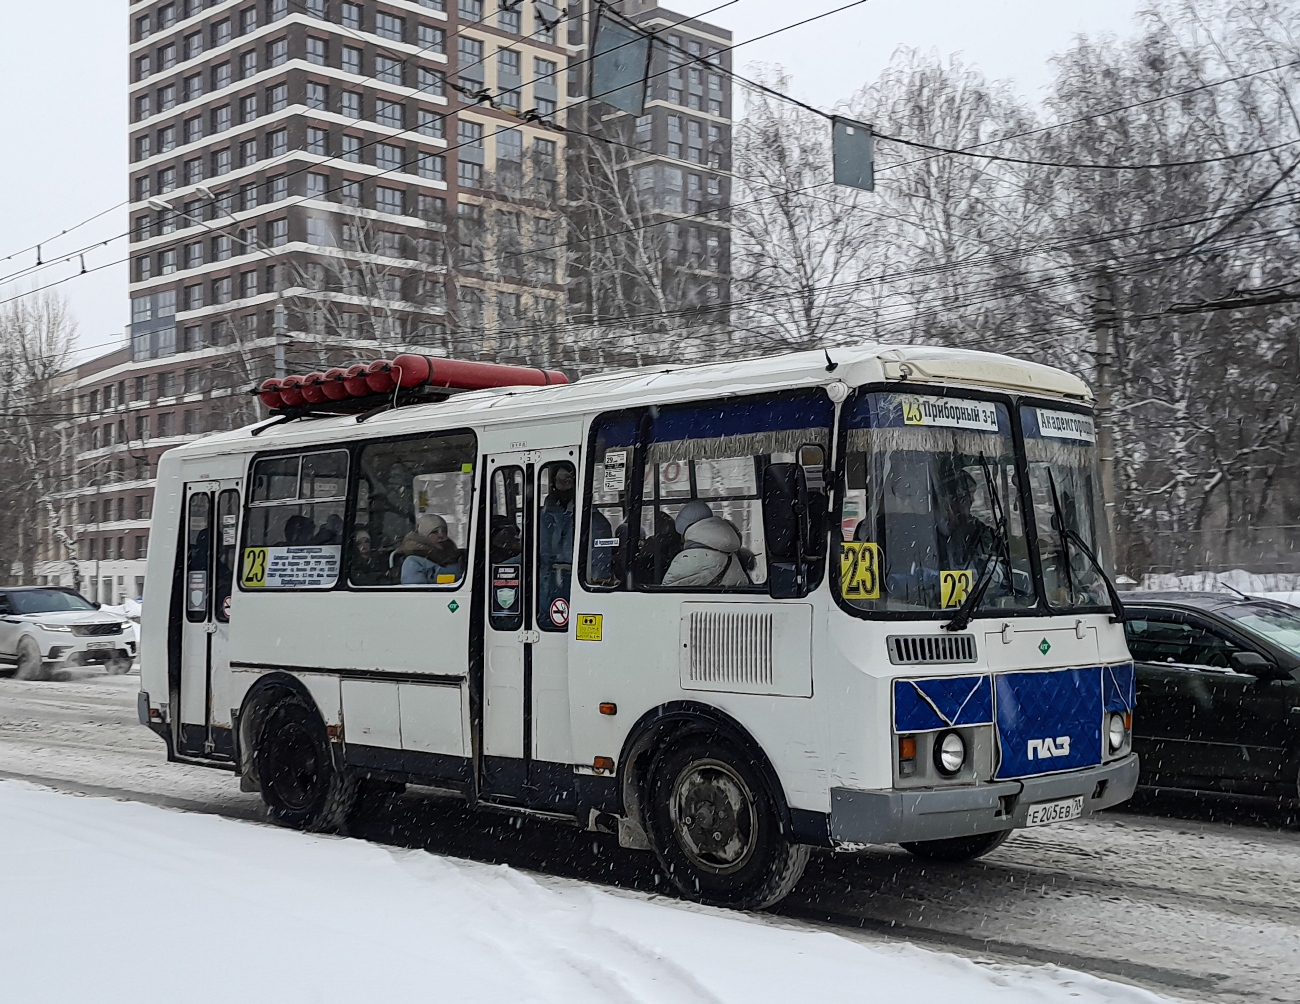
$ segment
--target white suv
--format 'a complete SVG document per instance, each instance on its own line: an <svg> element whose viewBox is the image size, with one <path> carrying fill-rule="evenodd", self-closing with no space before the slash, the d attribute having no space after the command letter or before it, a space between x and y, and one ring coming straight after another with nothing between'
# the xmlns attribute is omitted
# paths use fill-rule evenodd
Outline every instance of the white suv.
<svg viewBox="0 0 1300 1004"><path fill-rule="evenodd" d="M104 665L111 674L125 673L130 669L136 654L136 644L130 622L124 617L104 611L71 589L38 586L0 588L0 674L14 674L20 679L48 679L51 671L58 666Z"/></svg>

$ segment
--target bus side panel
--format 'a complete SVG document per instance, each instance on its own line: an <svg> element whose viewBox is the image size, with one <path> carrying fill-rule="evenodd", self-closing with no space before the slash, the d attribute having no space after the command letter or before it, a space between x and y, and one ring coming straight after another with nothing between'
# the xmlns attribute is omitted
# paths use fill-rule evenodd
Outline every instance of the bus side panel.
<svg viewBox="0 0 1300 1004"><path fill-rule="evenodd" d="M232 605L231 661L241 668L280 668L299 673L317 671L387 672L465 677L468 670L469 615L469 587L463 584L459 590L289 591L237 590Z"/></svg>
<svg viewBox="0 0 1300 1004"><path fill-rule="evenodd" d="M180 461L165 453L159 463L154 499L146 573L145 593L142 605L140 648L141 690L149 694L153 707L165 706L169 700L168 653L169 625L172 601L171 595L180 521L183 507L183 485Z"/></svg>

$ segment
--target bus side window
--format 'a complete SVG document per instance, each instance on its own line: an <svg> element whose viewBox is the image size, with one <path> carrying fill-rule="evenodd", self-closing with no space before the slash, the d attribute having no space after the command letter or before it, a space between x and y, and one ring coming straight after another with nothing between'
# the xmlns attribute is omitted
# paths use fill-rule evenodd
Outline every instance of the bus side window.
<svg viewBox="0 0 1300 1004"><path fill-rule="evenodd" d="M463 581L467 565L467 549L470 538L476 440L472 432L456 432L368 442L360 448L355 492L352 503L353 524L348 549L348 582L352 587L437 586L456 588Z"/></svg>
<svg viewBox="0 0 1300 1004"><path fill-rule="evenodd" d="M570 599L574 545L576 475L574 465L566 461L545 464L538 473L538 567L537 626L544 631L566 631L569 622L568 605Z"/></svg>
<svg viewBox="0 0 1300 1004"><path fill-rule="evenodd" d="M193 623L207 620L210 580L211 524L212 495L205 492L190 495L187 526L186 575L186 607L187 619Z"/></svg>
<svg viewBox="0 0 1300 1004"><path fill-rule="evenodd" d="M602 590L625 588L628 546L627 521L631 506L632 470L640 413L628 411L603 414L593 422L587 472L587 513L582 555L582 581L585 586Z"/></svg>
<svg viewBox="0 0 1300 1004"><path fill-rule="evenodd" d="M490 617L492 629L502 631L518 630L523 626L524 594L523 537L524 471L518 465L495 469L490 482L489 550L490 600Z"/></svg>

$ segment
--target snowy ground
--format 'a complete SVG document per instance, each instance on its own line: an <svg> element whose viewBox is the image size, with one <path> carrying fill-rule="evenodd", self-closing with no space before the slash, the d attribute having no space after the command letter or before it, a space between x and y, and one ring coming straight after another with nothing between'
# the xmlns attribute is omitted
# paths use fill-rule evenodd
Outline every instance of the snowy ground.
<svg viewBox="0 0 1300 1004"><path fill-rule="evenodd" d="M1020 833L983 861L966 867L924 864L897 850L882 849L858 858L815 858L803 882L782 906L779 919L759 921L636 899L662 888L651 856L620 850L611 839L559 826L468 813L415 790L361 833L373 843L327 840L98 799L76 799L77 808L145 814L103 824L108 833L143 824L152 839L184 841L176 827L217 826L223 838L196 858L226 869L225 841L268 840L260 867L278 869L286 848L301 847L321 875L335 875L317 854L355 854L366 874L394 873L442 888L489 887L491 896L556 896L532 938L545 947L556 932L599 946L601 930L632 909L648 911L637 939L656 929L693 931L683 944L705 944L699 921L741 923L763 953L779 951L753 932L787 924L783 937L819 930L854 938L853 952L872 948L872 959L907 960L906 941L976 959L1054 964L1143 985L1169 996L1227 1002L1300 1000L1300 833L1280 815L1256 814L1247 826L1220 821L1243 816L1236 808L1185 820L1112 812L1094 820ZM165 764L160 740L134 723L135 678L86 674L57 683L0 682L0 777L30 779L62 789L246 820L261 818L258 797L240 793L230 773ZM203 880L178 866L162 878L196 888L196 894L167 895L160 922L208 931L219 915L261 916L265 908L211 903L204 893L226 879ZM280 933L325 924L325 947L336 953L343 942L327 933L350 920L339 913L347 897L327 892L330 918L266 926ZM241 935L234 952L219 932L219 956L257 961L268 943ZM9 802L2 801L0 837L8 846L0 862L25 861L12 851ZM143 959L133 938L131 953L146 984L157 978L153 954ZM0 933L0 974L8 971L14 941ZM668 935L654 935L667 957L685 966ZM512 924L531 925L508 903L500 908ZM862 985L875 988L888 970L871 969ZM948 972L950 961L925 963L924 972ZM705 971L687 966L694 979L716 978ZM7 891L0 916L14 916ZM519 958L532 958L533 944L526 939ZM684 990L663 999L696 1000ZM141 898L134 887L122 902Z"/></svg>
<svg viewBox="0 0 1300 1004"><path fill-rule="evenodd" d="M978 965L958 957L900 945L871 945L840 936L636 894L614 895L579 882L531 878L515 869L343 839L307 836L261 825L96 798L78 798L11 781L0 783L0 940L6 998L23 1002L213 1000L406 1002L703 1002L943 1000L977 1004L1155 1002L1160 998L1141 990L1054 968Z"/></svg>

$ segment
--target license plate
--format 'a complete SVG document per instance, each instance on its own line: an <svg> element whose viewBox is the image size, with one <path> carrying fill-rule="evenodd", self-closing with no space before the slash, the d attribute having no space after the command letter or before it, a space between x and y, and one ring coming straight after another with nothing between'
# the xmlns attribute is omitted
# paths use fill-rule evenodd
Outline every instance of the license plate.
<svg viewBox="0 0 1300 1004"><path fill-rule="evenodd" d="M108 650L114 648L115 644L110 641L91 641L86 644L86 650Z"/></svg>
<svg viewBox="0 0 1300 1004"><path fill-rule="evenodd" d="M1026 826L1037 826L1048 825L1080 818L1083 812L1083 795L1073 798L1050 802L1034 804L1029 807Z"/></svg>

